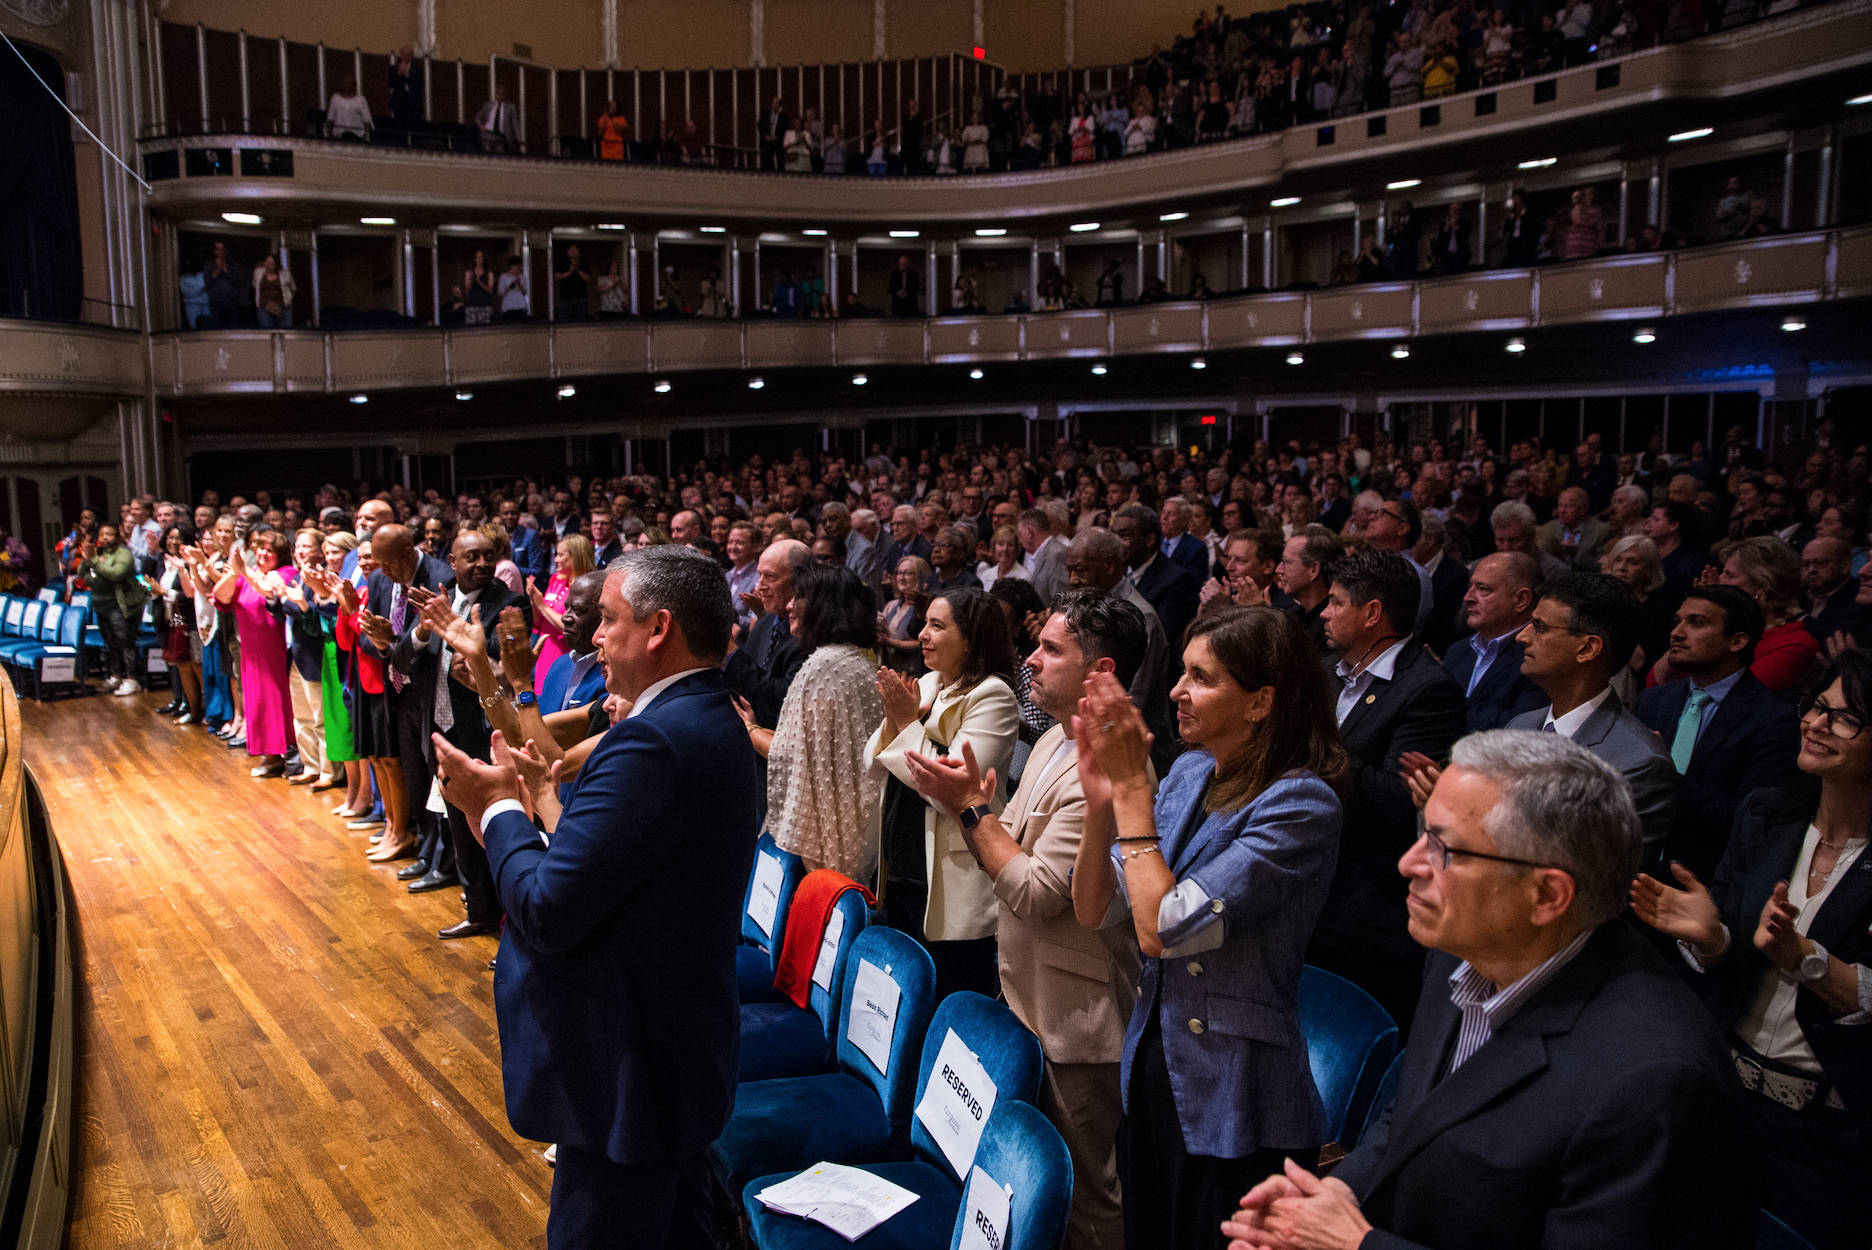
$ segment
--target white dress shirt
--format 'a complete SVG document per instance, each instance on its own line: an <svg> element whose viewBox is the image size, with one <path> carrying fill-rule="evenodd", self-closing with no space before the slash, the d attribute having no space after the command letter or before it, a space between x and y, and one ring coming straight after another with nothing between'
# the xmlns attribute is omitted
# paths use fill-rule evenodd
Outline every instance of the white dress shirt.
<svg viewBox="0 0 1872 1250"><path fill-rule="evenodd" d="M1611 687L1607 686L1591 699L1558 718L1554 717L1551 703L1545 710L1543 727L1552 726L1554 733L1570 740L1612 693Z"/></svg>
<svg viewBox="0 0 1872 1250"><path fill-rule="evenodd" d="M1378 656L1376 660L1354 676L1343 658L1335 668L1344 685L1338 697L1336 708L1337 721L1341 726L1376 678L1382 678L1388 681L1392 679L1398 657L1411 638L1407 636L1393 644Z"/></svg>
<svg viewBox="0 0 1872 1250"><path fill-rule="evenodd" d="M643 691L635 701L627 719L632 719L644 713L661 693L675 683L693 674L711 671L713 666L703 666L681 671L659 680Z"/></svg>

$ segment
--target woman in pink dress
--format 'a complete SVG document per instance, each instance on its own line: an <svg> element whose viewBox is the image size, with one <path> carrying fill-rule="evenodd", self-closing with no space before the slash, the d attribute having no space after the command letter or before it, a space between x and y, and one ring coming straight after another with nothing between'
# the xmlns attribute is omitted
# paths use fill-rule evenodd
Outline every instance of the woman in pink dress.
<svg viewBox="0 0 1872 1250"><path fill-rule="evenodd" d="M290 662L283 621L274 616L269 605L297 575L288 562L292 543L284 532L268 529L252 533L246 548L234 547L226 573L213 589L217 604L232 608L240 639L241 690L249 755L261 757L250 773L255 778L277 777L284 773L284 757L293 745L294 730L289 682Z"/></svg>
<svg viewBox="0 0 1872 1250"><path fill-rule="evenodd" d="M581 534L569 534L558 542L554 571L543 594L535 583L528 583L528 590L533 604L536 627L541 637L535 672L536 690L555 660L566 653L561 617L572 582L595 567L595 553L589 538Z"/></svg>

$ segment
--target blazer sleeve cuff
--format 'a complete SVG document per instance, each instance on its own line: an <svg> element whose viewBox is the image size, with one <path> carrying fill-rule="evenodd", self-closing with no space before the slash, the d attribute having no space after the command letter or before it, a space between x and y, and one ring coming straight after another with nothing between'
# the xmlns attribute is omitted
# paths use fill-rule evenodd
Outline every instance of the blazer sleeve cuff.
<svg viewBox="0 0 1872 1250"><path fill-rule="evenodd" d="M1379 1229L1370 1229L1360 1243L1359 1250L1427 1250L1419 1244Z"/></svg>

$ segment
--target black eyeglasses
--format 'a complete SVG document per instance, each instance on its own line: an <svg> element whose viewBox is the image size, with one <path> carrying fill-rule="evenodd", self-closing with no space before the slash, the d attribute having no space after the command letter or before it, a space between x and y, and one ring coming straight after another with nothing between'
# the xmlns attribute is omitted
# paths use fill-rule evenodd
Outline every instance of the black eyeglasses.
<svg viewBox="0 0 1872 1250"><path fill-rule="evenodd" d="M1528 626L1532 629L1536 637L1542 637L1551 632L1560 632L1590 636L1598 636L1591 631L1564 626L1552 625L1535 617L1529 617Z"/></svg>
<svg viewBox="0 0 1872 1250"><path fill-rule="evenodd" d="M1797 714L1802 721L1815 712L1822 714L1826 721L1828 733L1843 741L1852 741L1860 735L1865 723L1862 717L1848 709L1831 707L1822 697L1810 696L1801 699L1797 705Z"/></svg>
<svg viewBox="0 0 1872 1250"><path fill-rule="evenodd" d="M1433 861L1442 870L1449 870L1452 857L1460 856L1533 868L1554 868L1558 866L1520 859L1490 854L1449 846L1438 834L1422 824L1420 815L1420 835L1427 843Z"/></svg>

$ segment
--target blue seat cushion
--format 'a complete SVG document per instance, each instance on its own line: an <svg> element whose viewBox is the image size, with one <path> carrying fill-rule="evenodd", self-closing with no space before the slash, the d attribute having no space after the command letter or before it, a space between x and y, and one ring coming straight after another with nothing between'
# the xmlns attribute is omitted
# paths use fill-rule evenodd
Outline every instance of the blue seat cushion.
<svg viewBox="0 0 1872 1250"><path fill-rule="evenodd" d="M858 1243L870 1250L927 1250L950 1245L963 1195L943 1171L923 1162L869 1164L865 1170L919 1195L919 1199L863 1236ZM841 1247L853 1244L821 1224L766 1209L754 1195L797 1174L801 1170L760 1177L744 1187L743 1203L749 1219L751 1239L762 1250L800 1250Z"/></svg>
<svg viewBox="0 0 1872 1250"><path fill-rule="evenodd" d="M793 1175L822 1160L853 1164L890 1161L908 1157L907 1142L893 1140L892 1127L877 1096L869 1086L842 1071L818 1076L743 1083L738 1086L732 1118L710 1150L712 1161L727 1193L737 1196L752 1178L789 1170Z"/></svg>
<svg viewBox="0 0 1872 1250"><path fill-rule="evenodd" d="M771 1003L744 1003L740 1008L739 1081L748 1082L837 1072L837 1062L825 1034L825 1025L816 1013L796 1007L790 1000Z"/></svg>
<svg viewBox="0 0 1872 1250"><path fill-rule="evenodd" d="M774 969L772 955L756 946L743 945L736 948L736 974L739 1002L743 1004L787 1001L773 987Z"/></svg>

